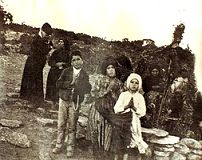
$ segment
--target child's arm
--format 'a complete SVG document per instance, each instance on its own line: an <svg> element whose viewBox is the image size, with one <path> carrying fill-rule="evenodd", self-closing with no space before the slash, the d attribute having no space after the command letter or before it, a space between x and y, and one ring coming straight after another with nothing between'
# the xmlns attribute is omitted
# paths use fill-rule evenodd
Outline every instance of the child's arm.
<svg viewBox="0 0 202 160"><path fill-rule="evenodd" d="M139 104L137 108L136 106L136 113L139 117L143 117L146 113L146 107L144 97L142 95L139 97L139 101L138 105Z"/></svg>
<svg viewBox="0 0 202 160"><path fill-rule="evenodd" d="M114 107L114 111L115 113L119 113L123 112L129 108L131 108L131 107L133 104L133 99L131 99L128 105L124 105L124 97L122 93L121 93Z"/></svg>

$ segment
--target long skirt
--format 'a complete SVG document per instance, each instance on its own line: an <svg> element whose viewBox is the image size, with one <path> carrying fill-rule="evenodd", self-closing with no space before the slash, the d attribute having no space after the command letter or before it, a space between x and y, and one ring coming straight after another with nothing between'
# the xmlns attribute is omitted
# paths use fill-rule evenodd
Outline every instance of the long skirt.
<svg viewBox="0 0 202 160"><path fill-rule="evenodd" d="M111 142L112 127L111 125L106 118L103 117L98 111L95 106L96 103L94 102L91 106L91 107L88 118L87 133L86 138L92 142L95 147L97 144L97 149L99 150L108 151L110 150Z"/></svg>
<svg viewBox="0 0 202 160"><path fill-rule="evenodd" d="M26 61L22 78L20 94L20 98L28 100L35 103L36 102L41 102L44 100L43 81L43 69L45 65L46 62L46 58L45 57L41 57L39 61L38 58L37 58L33 56L29 56Z"/></svg>
<svg viewBox="0 0 202 160"><path fill-rule="evenodd" d="M48 74L47 81L46 90L46 94L45 99L48 100L58 102L59 98L59 93L57 92L59 92L57 88L56 87L56 83L61 74L62 70L61 70L57 68L50 68L50 70Z"/></svg>

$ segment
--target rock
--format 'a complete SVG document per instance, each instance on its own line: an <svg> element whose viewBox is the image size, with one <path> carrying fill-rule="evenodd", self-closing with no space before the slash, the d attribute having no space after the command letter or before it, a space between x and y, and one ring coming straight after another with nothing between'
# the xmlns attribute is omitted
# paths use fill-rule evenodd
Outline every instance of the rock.
<svg viewBox="0 0 202 160"><path fill-rule="evenodd" d="M57 120L56 119L52 119L40 118L36 118L37 122L43 126L57 125Z"/></svg>
<svg viewBox="0 0 202 160"><path fill-rule="evenodd" d="M180 138L175 136L170 136L169 134L169 136L162 138L154 138L154 137L147 140L151 143L160 144L162 145L173 144L174 144L178 143Z"/></svg>
<svg viewBox="0 0 202 160"><path fill-rule="evenodd" d="M174 152L175 150L175 148L173 147L168 147L170 148L165 147L161 146L163 147L157 146L156 145L154 149L157 151L168 152Z"/></svg>
<svg viewBox="0 0 202 160"><path fill-rule="evenodd" d="M57 131L57 129L55 128L48 128L46 131L52 134L56 133Z"/></svg>
<svg viewBox="0 0 202 160"><path fill-rule="evenodd" d="M202 156L197 155L193 154L190 154L187 156L187 160L201 160L202 158Z"/></svg>
<svg viewBox="0 0 202 160"><path fill-rule="evenodd" d="M147 136L147 135L150 136L161 137L165 137L169 135L170 134L166 131L160 129L154 128L149 129L151 128L143 128L142 126L142 133Z"/></svg>
<svg viewBox="0 0 202 160"><path fill-rule="evenodd" d="M154 155L153 160L169 160L169 157L163 157L159 156L155 156Z"/></svg>
<svg viewBox="0 0 202 160"><path fill-rule="evenodd" d="M83 116L79 116L78 121L79 125L83 127L86 127L87 125L88 118Z"/></svg>
<svg viewBox="0 0 202 160"><path fill-rule="evenodd" d="M171 156L170 160L186 160L186 157L183 155L177 152L174 152Z"/></svg>
<svg viewBox="0 0 202 160"><path fill-rule="evenodd" d="M191 149L191 153L193 153L197 155L202 156L202 150L199 150Z"/></svg>
<svg viewBox="0 0 202 160"><path fill-rule="evenodd" d="M185 144L180 141L179 143L174 145L176 151L181 154L185 155L189 153L190 151L190 150Z"/></svg>
<svg viewBox="0 0 202 160"><path fill-rule="evenodd" d="M154 150L154 155L162 157L169 157L170 153L171 152L166 152L158 151Z"/></svg>
<svg viewBox="0 0 202 160"><path fill-rule="evenodd" d="M14 93L16 92L12 93L7 93L7 96L11 98L19 98L19 93Z"/></svg>
<svg viewBox="0 0 202 160"><path fill-rule="evenodd" d="M185 138L181 139L181 142L188 146L190 148L197 149L201 149L202 151L202 144L198 141L195 140L191 138Z"/></svg>
<svg viewBox="0 0 202 160"><path fill-rule="evenodd" d="M22 121L15 120L1 119L0 122L1 125L7 127L13 128L17 128L21 126L22 125Z"/></svg>
<svg viewBox="0 0 202 160"><path fill-rule="evenodd" d="M39 155L39 159L42 160L52 160L52 159L49 154L48 152L44 152L43 150L40 150Z"/></svg>
<svg viewBox="0 0 202 160"><path fill-rule="evenodd" d="M7 127L0 127L0 134L1 140L5 141L12 144L23 148L27 148L31 147L31 142L28 138L27 135L21 133L15 132L10 129Z"/></svg>

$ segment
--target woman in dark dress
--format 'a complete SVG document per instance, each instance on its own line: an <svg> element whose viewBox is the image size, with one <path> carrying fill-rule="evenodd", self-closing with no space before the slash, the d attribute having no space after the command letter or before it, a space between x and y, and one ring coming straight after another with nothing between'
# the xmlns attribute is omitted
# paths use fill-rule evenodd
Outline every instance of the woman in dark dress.
<svg viewBox="0 0 202 160"><path fill-rule="evenodd" d="M59 40L59 44L58 48L60 49L55 50L49 58L48 63L51 68L50 68L47 79L46 94L46 95L45 99L53 102L53 108L55 108L56 101L57 103L59 99L58 96L58 91L56 88L56 82L58 79L60 75L64 68L70 67L69 55L70 53L70 45L68 40L66 39L61 39L63 40Z"/></svg>
<svg viewBox="0 0 202 160"><path fill-rule="evenodd" d="M45 65L46 61L46 57L47 55L51 49L50 40L49 42L49 37L52 33L52 29L49 23L44 23L37 36L35 36L32 42L31 47L30 54L27 59L25 65L23 74L22 78L20 94L20 98L27 100L36 104L37 103L38 104L44 101L43 82L43 69Z"/></svg>
<svg viewBox="0 0 202 160"><path fill-rule="evenodd" d="M147 110L147 114L143 117L141 117L141 122L143 127L151 128L152 127L157 127L156 117L156 113L158 113L159 106L160 102L160 98L164 88L163 87L163 79L160 72L160 67L157 65L152 65L150 68L150 72L148 76L146 76L143 80L143 91L145 92L144 95L146 102Z"/></svg>

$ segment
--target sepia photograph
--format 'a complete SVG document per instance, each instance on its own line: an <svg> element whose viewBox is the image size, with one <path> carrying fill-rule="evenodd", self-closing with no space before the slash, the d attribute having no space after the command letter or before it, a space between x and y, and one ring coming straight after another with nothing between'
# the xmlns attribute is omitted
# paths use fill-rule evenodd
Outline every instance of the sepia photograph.
<svg viewBox="0 0 202 160"><path fill-rule="evenodd" d="M202 0L84 0L0 0L0 160L148 160L202 160L202 26Z"/></svg>

